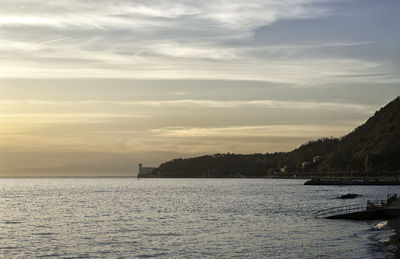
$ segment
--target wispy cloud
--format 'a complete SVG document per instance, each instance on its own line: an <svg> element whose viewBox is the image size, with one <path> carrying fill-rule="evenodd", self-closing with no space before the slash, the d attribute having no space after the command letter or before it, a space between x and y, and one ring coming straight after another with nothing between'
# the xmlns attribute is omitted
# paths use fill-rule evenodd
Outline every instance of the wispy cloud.
<svg viewBox="0 0 400 259"><path fill-rule="evenodd" d="M255 138L266 137L300 137L314 138L324 132L328 133L330 135L339 136L347 131L349 126L336 125L336 127L320 125L264 125L260 126L243 126L217 127L198 128L200 127L170 127L155 129L151 131L161 136L186 138L189 137L216 137L221 138L244 137L251 137Z"/></svg>
<svg viewBox="0 0 400 259"><path fill-rule="evenodd" d="M208 79L255 80L311 85L321 82L359 82L374 81L379 82L398 81L397 77L379 76L379 74L394 74L379 62L346 57L310 57L304 50L320 48L343 48L368 45L368 41L355 42L351 41L324 42L295 45L288 44L274 45L252 41L257 29L283 20L294 19L309 19L330 15L333 11L319 0L263 1L259 0L245 1L164 1L80 1L74 0L66 2L21 0L19 6L12 1L3 1L0 13L0 24L3 28L3 38L0 42L0 59L3 64L0 68L0 77L55 78L100 78L185 79L189 78ZM367 77L351 77L352 73L359 75L371 75ZM26 6L21 10L20 5Z"/></svg>
<svg viewBox="0 0 400 259"><path fill-rule="evenodd" d="M47 44L56 42L61 41L67 40L71 38L69 37L60 37L62 38L58 38L50 40L39 42L39 44Z"/></svg>
<svg viewBox="0 0 400 259"><path fill-rule="evenodd" d="M72 120L76 123L78 119L82 123L86 122L90 123L93 121L87 121L90 119L99 119L122 118L150 118L146 115L127 113L129 114L113 113L68 113L59 113L14 113L0 114L0 118L4 120L9 119L29 119L30 123L34 122L34 119L51 119L51 123L65 123ZM40 120L35 122L39 125L44 122Z"/></svg>
<svg viewBox="0 0 400 259"><path fill-rule="evenodd" d="M370 105L350 103L328 102L303 101L287 100L212 100L179 99L178 99L176 100L139 100L133 101L93 100L71 101L57 101L35 100L0 100L0 106L5 110L9 111L14 108L19 107L46 107L61 107L65 108L72 107L79 107L82 109L99 106L107 107L114 106L118 107L123 106L130 106L161 107L191 107L195 106L207 108L230 108L253 107L259 107L269 109L297 109L314 110L318 109L337 110L355 110L369 112L374 111L377 107L374 105ZM11 116L9 113L7 116ZM99 114L102 116L105 114Z"/></svg>
<svg viewBox="0 0 400 259"><path fill-rule="evenodd" d="M235 0L229 2L216 0L201 2L192 0L188 1L139 1L91 1L85 2L74 0L67 2L41 1L23 0L21 4L25 5L24 9L18 8L14 1L2 1L3 17L0 22L4 24L25 25L39 25L43 24L51 26L55 24L59 26L68 25L85 25L94 24L98 26L121 26L116 20L126 21L125 24L135 28L135 24L128 21L153 21L161 18L176 19L171 21L160 21L157 25L167 22L173 24L178 19L185 19L189 21L200 21L204 24L211 24L215 26L249 29L271 23L279 19L290 18L306 18L317 17L330 11L310 4L319 0L290 0L282 2L278 2L271 0L266 1L254 0L246 2Z"/></svg>

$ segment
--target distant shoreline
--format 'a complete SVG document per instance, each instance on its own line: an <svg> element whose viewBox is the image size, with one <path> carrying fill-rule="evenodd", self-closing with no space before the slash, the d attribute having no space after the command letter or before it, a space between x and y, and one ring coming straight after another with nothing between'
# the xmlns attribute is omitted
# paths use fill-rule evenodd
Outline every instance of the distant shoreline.
<svg viewBox="0 0 400 259"><path fill-rule="evenodd" d="M313 178L304 183L304 185L400 185L400 181L399 178L346 178Z"/></svg>
<svg viewBox="0 0 400 259"><path fill-rule="evenodd" d="M0 179L105 179L130 178L137 179L137 176L0 176Z"/></svg>
<svg viewBox="0 0 400 259"><path fill-rule="evenodd" d="M350 180L355 179L378 180L399 180L400 182L400 177L386 177L382 176L378 177L374 176L368 177L343 177L345 176L338 177L316 176L311 175L307 176L300 175L298 176L274 176L252 177L150 177L128 176L0 176L0 179L120 179L126 179L130 178L135 179L288 179L309 180L313 178L326 179L337 179Z"/></svg>

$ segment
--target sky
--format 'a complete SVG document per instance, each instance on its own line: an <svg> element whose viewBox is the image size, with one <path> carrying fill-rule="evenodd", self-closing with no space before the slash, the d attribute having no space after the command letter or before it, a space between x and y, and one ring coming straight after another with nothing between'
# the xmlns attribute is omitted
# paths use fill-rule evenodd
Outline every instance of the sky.
<svg viewBox="0 0 400 259"><path fill-rule="evenodd" d="M140 1L130 0L0 0L0 176L136 176L138 162L152 167L171 159L218 153L267 153L289 151L308 141L324 137L340 137L353 130L400 93L400 15L400 0L208 0Z"/></svg>

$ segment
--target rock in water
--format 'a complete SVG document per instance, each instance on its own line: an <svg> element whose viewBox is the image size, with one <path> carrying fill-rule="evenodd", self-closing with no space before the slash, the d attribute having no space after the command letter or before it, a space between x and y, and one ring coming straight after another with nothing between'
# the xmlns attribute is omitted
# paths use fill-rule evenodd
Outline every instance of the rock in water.
<svg viewBox="0 0 400 259"><path fill-rule="evenodd" d="M342 195L339 197L337 198L340 199L353 199L362 195L347 193L349 194Z"/></svg>

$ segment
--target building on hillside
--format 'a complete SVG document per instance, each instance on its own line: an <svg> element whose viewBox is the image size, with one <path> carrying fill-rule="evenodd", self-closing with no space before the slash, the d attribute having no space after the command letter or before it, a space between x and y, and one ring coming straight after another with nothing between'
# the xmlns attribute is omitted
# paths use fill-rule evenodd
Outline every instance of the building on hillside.
<svg viewBox="0 0 400 259"><path fill-rule="evenodd" d="M301 164L302 169L303 169L310 165L311 163L308 161L303 161Z"/></svg>
<svg viewBox="0 0 400 259"><path fill-rule="evenodd" d="M321 157L317 155L318 156L314 156L313 159L313 163L316 163L320 161L321 159Z"/></svg>

